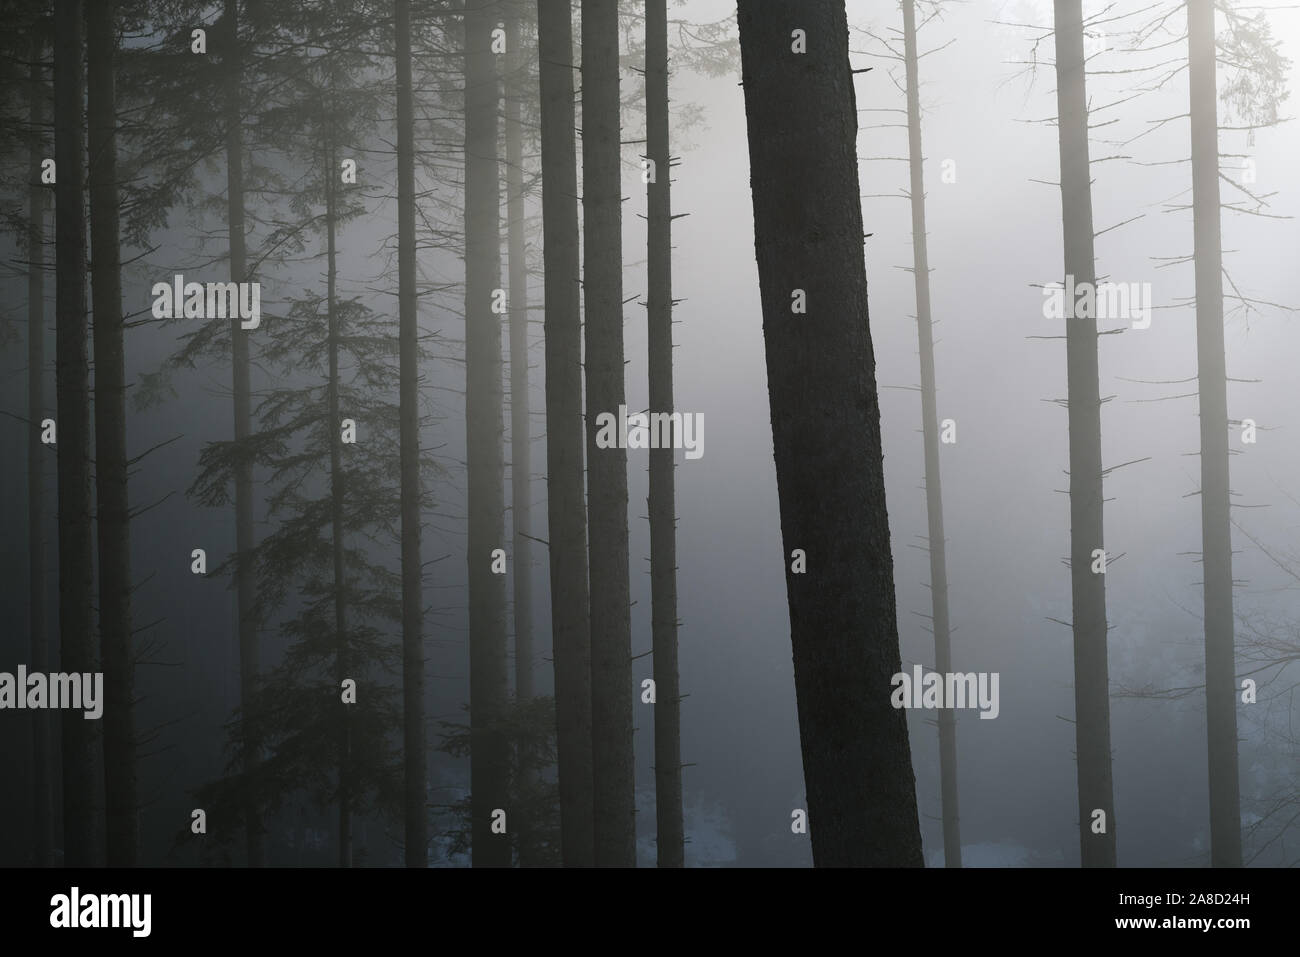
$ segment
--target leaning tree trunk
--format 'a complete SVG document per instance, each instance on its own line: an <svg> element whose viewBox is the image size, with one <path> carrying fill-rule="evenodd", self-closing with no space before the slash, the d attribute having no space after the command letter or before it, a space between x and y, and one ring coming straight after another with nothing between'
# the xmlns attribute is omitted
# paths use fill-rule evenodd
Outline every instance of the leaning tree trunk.
<svg viewBox="0 0 1300 957"><path fill-rule="evenodd" d="M1212 867L1242 867L1238 764L1229 482L1228 420L1223 306L1214 11L1213 0L1188 0L1190 110L1193 193L1195 294L1201 450L1201 494L1204 588L1205 659Z"/></svg>
<svg viewBox="0 0 1300 957"><path fill-rule="evenodd" d="M86 295L85 155L82 123L84 86L82 3L78 0L57 0L54 9L55 41L56 279L56 325L57 459L61 672L94 673L92 598L93 574L91 513L89 376ZM94 730L81 711L69 708L62 714L62 741L64 864L70 867L85 867L94 864Z"/></svg>
<svg viewBox="0 0 1300 957"><path fill-rule="evenodd" d="M48 643L46 612L46 573L44 461L47 447L40 440L44 400L45 329L44 324L45 292L44 288L46 191L41 182L41 165L46 153L43 132L47 91L40 61L46 45L35 27L31 46L29 120L31 134L28 201L28 407L29 430L27 467L30 645L32 671L47 673ZM52 863L52 789L50 773L49 723L45 711L35 711L32 716L33 771L32 775L34 867L49 867Z"/></svg>
<svg viewBox="0 0 1300 957"><path fill-rule="evenodd" d="M932 608L936 671L943 675L952 672L945 542L940 469L936 382L930 294L921 136L917 42L914 0L903 0L905 61L909 144L910 187L914 257L914 272L920 363L924 454ZM947 708L938 711L943 839L945 867L962 867L958 804L955 713Z"/></svg>
<svg viewBox="0 0 1300 957"><path fill-rule="evenodd" d="M922 866L923 860L905 714L891 705L891 677L901 670L873 351L870 335L856 151L857 116L844 3L783 0L739 0L738 15L751 170L756 246L784 554L801 551L808 572L786 559L794 671L813 857L817 866ZM792 314L792 296L806 295L807 315ZM807 53L792 50L794 30L804 31Z"/></svg>
<svg viewBox="0 0 1300 957"><path fill-rule="evenodd" d="M584 265L589 535L590 567L595 864L635 866L636 856L628 542L626 449L597 446L597 419L603 412L617 416L625 400L623 332L618 8L607 0L582 0Z"/></svg>
<svg viewBox="0 0 1300 957"><path fill-rule="evenodd" d="M594 863L593 836L591 656L584 473L578 222L574 126L573 45L570 0L538 0L538 25L543 203L545 384L550 587L557 730L557 757L562 859L565 866L589 866Z"/></svg>
<svg viewBox="0 0 1300 957"><path fill-rule="evenodd" d="M427 825L425 786L424 675L420 543L421 536L420 513L417 305L415 278L413 99L411 68L410 0L394 0L396 64L399 314L399 416L404 742L405 775L404 784L405 862L408 867L427 867Z"/></svg>
<svg viewBox="0 0 1300 957"><path fill-rule="evenodd" d="M499 204L497 154L498 79L491 47L497 5L491 0L472 0L466 11L465 202L466 244L466 396L470 642L472 851L473 866L510 866L512 849L505 835L492 833L494 810L508 811L509 743L501 725L507 693L507 669L504 577L493 573L492 552L504 544L504 485L501 326L492 304L500 281Z"/></svg>
<svg viewBox="0 0 1300 957"><path fill-rule="evenodd" d="M659 867L682 867L684 859L677 618L674 465L674 448L650 449L648 511L651 539L652 640L656 702L654 710L657 849ZM666 0L646 0L646 73L647 159L654 165L647 190L648 252L648 352L649 406L651 412L673 412L670 170Z"/></svg>
<svg viewBox="0 0 1300 957"><path fill-rule="evenodd" d="M114 2L101 0L85 8L88 48L89 191L91 222L95 384L94 398L99 575L99 612L105 697L103 722L107 866L132 868L137 862L139 836L134 724L134 663L132 652L128 482L125 411L124 330L122 310L116 148L116 108L113 58L116 45Z"/></svg>
<svg viewBox="0 0 1300 957"><path fill-rule="evenodd" d="M260 762L260 743L254 720L250 717L259 670L259 651L254 613L255 587L252 553L254 543L252 463L248 453L251 417L250 361L247 335L237 315L231 319L233 420L237 451L235 473L237 627L240 662L240 688L241 736L245 775L252 780ZM231 282L248 282L246 259L243 180L242 61L238 24L238 0L225 0L224 13L227 32L225 75L225 103L228 218ZM256 796L250 784L244 784L242 798L248 867L261 867L264 862L263 835Z"/></svg>
<svg viewBox="0 0 1300 957"><path fill-rule="evenodd" d="M506 165L511 423L511 480L513 540L513 594L515 645L516 698L522 703L534 696L531 558L531 463L529 409L528 305L524 207L521 103L527 92L527 61L521 50L519 11L511 6L505 21L508 62L504 104ZM521 867L535 862L534 833L531 808L519 806L515 816ZM532 793L535 776L534 758L523 743L517 757L518 794Z"/></svg>
<svg viewBox="0 0 1300 957"><path fill-rule="evenodd" d="M1095 318L1075 317L1072 302L1067 304L1066 323L1069 435L1069 481L1078 789L1081 862L1083 867L1113 867L1117 863L1111 765L1105 588L1104 572L1094 573L1094 550L1103 550L1103 492L1097 326ZM1077 286L1096 283L1082 17L1079 0L1055 0L1055 24L1058 115L1065 272Z"/></svg>

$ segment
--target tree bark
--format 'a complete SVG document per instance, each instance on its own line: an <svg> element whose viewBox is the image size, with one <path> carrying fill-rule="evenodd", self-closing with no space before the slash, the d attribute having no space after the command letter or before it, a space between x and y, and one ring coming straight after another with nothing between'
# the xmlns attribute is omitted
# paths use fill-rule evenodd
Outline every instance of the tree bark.
<svg viewBox="0 0 1300 957"><path fill-rule="evenodd" d="M29 71L29 123L31 128L28 201L28 459L27 466L30 642L31 670L42 673L48 672L48 640L46 606L46 569L44 461L48 451L40 439L45 406L44 387L45 343L45 280L46 189L41 182L41 165L46 153L42 132L45 122L45 99L48 94L40 62L46 46L39 29L33 27ZM52 866L52 819L53 797L50 770L50 725L46 711L32 711L33 772L32 777L34 867Z"/></svg>
<svg viewBox="0 0 1300 957"><path fill-rule="evenodd" d="M913 232L914 272L920 363L925 477L928 525L928 550L931 578L932 620L935 643L935 670L943 675L952 671L944 525L942 500L937 409L937 394L931 310L919 98L918 57L914 0L903 0L905 61L909 143L910 193ZM952 709L938 710L943 841L945 867L962 867L958 802L955 715Z"/></svg>
<svg viewBox="0 0 1300 957"><path fill-rule="evenodd" d="M408 867L427 867L427 825L425 783L424 660L422 633L420 480L419 475L418 343L415 276L414 189L414 130L411 67L410 0L394 0L395 10L398 197L399 341L399 415L403 676L405 772L404 799L405 829L405 862Z"/></svg>
<svg viewBox="0 0 1300 957"><path fill-rule="evenodd" d="M466 396L470 634L472 851L473 866L510 866L511 850L506 836L492 833L493 811L506 810L509 828L509 742L500 725L508 687L505 614L506 596L504 576L492 573L492 551L504 545L504 490L502 360L502 327L492 304L500 282L498 133L499 81L491 46L498 5L490 0L470 0L466 9L466 128L465 151L466 294Z"/></svg>
<svg viewBox="0 0 1300 957"><path fill-rule="evenodd" d="M1105 577L1092 571L1094 550L1103 548L1103 491L1097 326L1095 318L1066 318L1069 436L1069 490L1071 521L1071 557L1079 816L1081 863L1083 867L1115 867L1116 849L1110 738ZM1096 283L1082 17L1080 0L1055 0L1055 28L1058 116L1065 271L1077 285ZM1105 833L1093 833L1093 815L1098 809L1105 813ZM1073 315L1072 302L1066 316Z"/></svg>
<svg viewBox="0 0 1300 957"><path fill-rule="evenodd" d="M921 866L923 861L905 714L891 705L891 677L900 671L891 550L885 498L879 412L870 333L856 151L857 116L844 3L740 0L738 9L760 289L799 721L813 856L816 866ZM792 314L794 290L804 290L809 314ZM803 549L807 572L795 572L788 555ZM806 53L793 52L792 32L805 30Z"/></svg>
<svg viewBox="0 0 1300 957"><path fill-rule="evenodd" d="M1205 660L1212 867L1242 867L1238 757L1229 483L1228 420L1222 274L1214 6L1212 0L1188 0L1190 106L1198 376L1201 448L1201 494L1204 588Z"/></svg>
<svg viewBox="0 0 1300 957"><path fill-rule="evenodd" d="M625 399L622 284L621 193L618 9L606 0L582 0L584 265L589 535L590 566L595 864L635 866L636 856L628 542L626 449L597 447L597 420L601 413L617 414Z"/></svg>
<svg viewBox="0 0 1300 957"><path fill-rule="evenodd" d="M347 625L344 537L344 515L345 479L342 468L339 354L340 331L336 305L337 295L337 184L340 173L334 131L331 124L324 171L326 200L328 356L328 415L325 429L330 448L331 530L335 638L337 643L336 662L336 682L341 692L342 682L350 677L351 664ZM339 867L351 867L353 859L351 810L352 794L349 705L343 703L339 724L338 755L339 794L338 803L338 839Z"/></svg>
<svg viewBox="0 0 1300 957"><path fill-rule="evenodd" d="M675 526L674 449L670 447L650 450L648 511L651 540L652 641L656 698L654 707L657 852L659 867L682 867L684 862L684 847L678 649ZM671 413L674 409L672 355L671 215L667 26L666 0L645 0L647 157L654 165L654 175L647 187L648 255L647 273L649 409L653 412Z"/></svg>
<svg viewBox="0 0 1300 957"><path fill-rule="evenodd" d="M91 514L92 506L89 456L90 424L86 291L85 146L82 126L84 85L82 3L78 0L55 0L56 305L57 457L61 672L94 673L92 605L93 571ZM94 771L95 732L80 710L69 709L62 712L62 741L64 864L69 867L88 867L94 863L95 822Z"/></svg>
<svg viewBox="0 0 1300 957"><path fill-rule="evenodd" d="M259 645L254 617L255 587L252 553L255 543L253 516L252 464L246 448L251 430L251 397L248 331L241 329L238 315L231 319L233 421L237 452L235 472L237 630L239 649L241 730L245 774L252 778L260 762L260 740L250 715L259 674ZM225 101L228 217L231 281L238 282L250 281L246 261L243 177L242 62L238 23L238 0L225 0L224 17L227 33L225 76ZM246 852L248 867L259 867L264 865L264 843L258 803L249 785L244 787L243 811L246 834Z"/></svg>
<svg viewBox="0 0 1300 957"><path fill-rule="evenodd" d="M132 868L137 862L139 838L137 783L134 731L134 661L132 653L130 551L124 355L116 149L116 113L114 55L116 45L115 4L109 0L89 4L85 11L88 48L89 191L91 222L95 378L94 397L99 575L99 613L105 698L103 720L107 866Z"/></svg>
<svg viewBox="0 0 1300 957"><path fill-rule="evenodd" d="M511 425L511 480L513 540L513 605L514 611L516 699L522 703L534 696L531 555L531 443L529 385L527 260L526 256L521 107L529 86L526 81L528 62L522 51L519 12L513 5L506 14L507 72L504 101L506 169ZM529 807L520 805L515 816L520 866L535 863L533 823ZM520 793L532 793L535 777L534 758L523 743L516 758Z"/></svg>
<svg viewBox="0 0 1300 957"><path fill-rule="evenodd" d="M588 867L594 863L593 828L591 657L584 474L580 297L571 0L538 0L539 77L541 97L541 156L543 191L545 392L547 435L547 490L551 613L557 723L557 757L563 864Z"/></svg>
<svg viewBox="0 0 1300 957"><path fill-rule="evenodd" d="M523 701L534 695L531 596L530 497L531 441L529 421L528 303L522 147L521 102L526 93L527 59L522 55L518 13L511 10L506 19L507 48L510 59L504 106L505 131L509 286L509 337L510 359L512 502L514 537L513 595L516 649L516 695Z"/></svg>

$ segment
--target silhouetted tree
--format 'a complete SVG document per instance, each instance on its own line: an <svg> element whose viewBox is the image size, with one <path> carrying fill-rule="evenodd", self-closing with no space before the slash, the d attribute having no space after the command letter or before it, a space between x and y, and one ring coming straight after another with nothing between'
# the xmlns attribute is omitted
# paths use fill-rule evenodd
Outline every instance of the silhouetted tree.
<svg viewBox="0 0 1300 957"><path fill-rule="evenodd" d="M926 225L918 66L916 6L914 0L902 0L909 151L910 197L913 238L913 260L920 362L923 437L933 635L935 642L935 670L943 675L952 671L946 557L939 449L939 428ZM958 806L955 713L946 707L937 713L940 749L941 801L945 867L961 867L961 847Z"/></svg>
<svg viewBox="0 0 1300 957"><path fill-rule="evenodd" d="M399 362L399 378L402 620L405 783L404 787L405 859L407 867L427 867L426 765L423 690L423 669L421 531L419 470L418 341L415 263L414 122L411 64L410 0L394 0L397 128Z"/></svg>
<svg viewBox="0 0 1300 957"><path fill-rule="evenodd" d="M86 253L83 28L81 0L54 0L56 214L56 351L60 668L63 672L90 673L95 671L92 605L93 571L88 337L86 295ZM84 867L95 863L94 755L97 738L92 724L75 708L62 713L62 769L64 864L70 867Z"/></svg>
<svg viewBox="0 0 1300 957"><path fill-rule="evenodd" d="M1103 479L1096 319L1091 310L1075 310L1072 302L1067 304L1066 332L1069 434L1070 565L1072 589L1076 712L1075 716L1081 862L1084 867L1115 867L1115 820L1112 783L1104 564L1102 572L1094 571L1097 550L1103 550ZM1056 68L1065 272L1076 288L1096 285L1082 14L1078 0L1055 0ZM1105 812L1105 830L1094 832L1094 811Z"/></svg>
<svg viewBox="0 0 1300 957"><path fill-rule="evenodd" d="M582 0L584 278L589 537L590 570L595 864L635 866L636 858L627 503L626 449L598 447L598 418L603 412L616 415L625 403L622 276L618 6L601 0Z"/></svg>
<svg viewBox="0 0 1300 957"><path fill-rule="evenodd" d="M584 470L577 177L574 123L573 44L570 0L538 0L538 24L544 250L545 407L547 428L547 495L552 633L555 682L556 741L563 864L586 867L594 863L593 821L591 653Z"/></svg>
<svg viewBox="0 0 1300 957"><path fill-rule="evenodd" d="M234 566L240 681L240 709L244 717L242 750L247 776L255 777L261 749L248 718L260 671L260 650L253 614L256 592L250 556L255 543L252 462L247 450L251 428L251 397L249 341L237 315L230 322L234 440L240 460L235 469L236 562ZM247 268L244 197L244 144L243 53L239 27L239 0L224 0L224 119L226 139L227 199L230 273L232 282L252 281ZM248 867L258 867L264 864L263 826L256 812L254 795L248 794L243 809Z"/></svg>
<svg viewBox="0 0 1300 957"><path fill-rule="evenodd" d="M660 867L681 867L684 862L680 720L680 688L677 661L676 519L674 477L674 444L649 451L649 492L648 509L651 537L652 637L656 701L654 710L657 843L657 859ZM645 0L647 157L655 165L647 187L648 253L648 329L649 407L651 412L673 412L671 223L672 219L670 189L672 160L669 143L667 12L665 0Z"/></svg>
<svg viewBox="0 0 1300 957"><path fill-rule="evenodd" d="M782 535L784 545L798 713L814 862L818 866L921 866L921 844L905 714L891 705L891 678L900 668L891 552L885 498L878 400L870 334L856 153L857 111L842 1L739 0L738 11L760 290ZM799 296L806 297L807 315L794 313Z"/></svg>
<svg viewBox="0 0 1300 957"><path fill-rule="evenodd" d="M1238 771L1235 662L1229 484L1227 383L1224 332L1216 62L1214 0L1187 0L1197 357L1199 405L1205 661L1211 842L1211 867L1240 867L1242 863L1239 775Z"/></svg>
<svg viewBox="0 0 1300 957"><path fill-rule="evenodd" d="M41 182L41 165L48 152L48 137L45 131L49 87L42 60L48 45L48 15L41 10L30 25L28 104L29 178L27 196L28 215L27 232L27 401L28 423L27 461L29 585L28 594L31 670L46 673L49 641L46 608L45 488L44 463L48 450L40 439L45 408L45 260L47 189ZM32 735L33 865L47 868L53 864L53 788L51 778L50 722L45 712L32 712Z"/></svg>
<svg viewBox="0 0 1300 957"><path fill-rule="evenodd" d="M534 88L528 55L524 54L519 3L515 1L506 9L505 32L507 51L504 97L505 178L506 182L510 376L512 560L513 607L514 611L516 697L523 702L534 695L531 529L531 439L529 383L527 225L524 206L523 108ZM515 821L521 867L532 863L531 819L516 806ZM518 783L526 782L530 775L527 751L516 756Z"/></svg>
<svg viewBox="0 0 1300 957"><path fill-rule="evenodd" d="M128 467L126 446L125 379L120 254L115 57L117 43L116 2L109 0L90 4L85 10L88 52L89 190L91 222L95 384L95 458L99 567L99 613L104 681L104 763L106 814L107 864L112 867L130 867L136 864L139 840L134 723L134 662L132 645Z"/></svg>
<svg viewBox="0 0 1300 957"><path fill-rule="evenodd" d="M494 727L507 696L507 672L504 575L494 574L492 551L504 545L504 487L501 325L493 306L500 280L499 207L497 153L499 80L491 47L498 6L490 0L473 0L465 10L465 262L467 483L469 507L468 557L469 575L471 722L472 732L471 781L474 815L472 855L475 866L509 866L510 844L492 831L494 809L508 810L507 742Z"/></svg>

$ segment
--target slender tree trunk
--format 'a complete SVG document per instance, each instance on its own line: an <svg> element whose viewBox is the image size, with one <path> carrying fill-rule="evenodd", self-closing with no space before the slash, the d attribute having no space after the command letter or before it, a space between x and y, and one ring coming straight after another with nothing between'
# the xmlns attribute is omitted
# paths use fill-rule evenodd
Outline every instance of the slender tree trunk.
<svg viewBox="0 0 1300 957"><path fill-rule="evenodd" d="M341 459L341 427L339 357L340 330L336 304L337 298L337 184L339 173L336 143L331 125L325 168L327 259L328 369L328 415L326 430L330 448L331 522L331 548L333 572L335 634L337 643L336 660L336 682L341 689L343 680L352 677L346 616L346 589L344 555L344 478ZM339 722L338 758L339 792L338 807L339 849L339 867L352 867L352 824L351 819L352 787L349 706L344 703Z"/></svg>
<svg viewBox="0 0 1300 957"><path fill-rule="evenodd" d="M672 442L669 447L649 450L649 488L648 511L651 539L652 638L656 703L654 707L657 857L659 867L683 867L684 860L677 619L674 458ZM648 188L648 333L649 407L652 412L673 412L670 155L669 136L667 22L666 0L645 0L647 157L655 166Z"/></svg>
<svg viewBox="0 0 1300 957"><path fill-rule="evenodd" d="M905 713L891 705L891 677L901 670L872 343L870 337L856 150L857 115L844 3L740 0L738 13L771 416L789 602L796 690L813 856L816 866L921 866L923 862ZM805 31L807 53L792 52L794 29ZM798 290L806 296L807 316L791 311ZM801 549L808 570L801 574L788 556Z"/></svg>
<svg viewBox="0 0 1300 957"><path fill-rule="evenodd" d="M1069 483L1079 816L1081 861L1083 867L1115 867L1116 849L1110 741L1105 574L1093 573L1093 550L1103 549L1103 488L1096 318L1066 318L1069 434ZM1065 271L1077 286L1096 283L1082 17L1080 0L1055 0L1055 20L1057 87ZM1097 810L1105 812L1105 833L1094 833L1094 815ZM1074 315L1073 302L1067 304L1067 316Z"/></svg>
<svg viewBox="0 0 1300 957"><path fill-rule="evenodd" d="M116 30L113 0L99 0L85 9L88 46L89 190L91 222L95 382L95 432L99 575L99 611L105 691L103 727L106 812L106 861L109 867L133 867L137 862L139 837L134 725L134 661L132 656L130 553L124 354L116 151L116 114L114 61Z"/></svg>
<svg viewBox="0 0 1300 957"><path fill-rule="evenodd" d="M622 278L618 6L605 0L582 0L584 265L589 535L590 566L595 864L635 866L636 856L628 542L626 449L597 446L598 418L603 412L617 416L625 403Z"/></svg>
<svg viewBox="0 0 1300 957"><path fill-rule="evenodd" d="M466 233L466 395L470 630L472 850L473 866L510 866L511 852L507 836L492 832L494 810L506 810L509 827L509 742L500 725L508 689L505 616L505 577L492 572L492 551L504 545L504 486L501 324L492 304L500 283L498 131L499 82L491 46L498 5L490 0L470 0L466 9L465 47L466 67L465 213Z"/></svg>
<svg viewBox="0 0 1300 957"><path fill-rule="evenodd" d="M399 415L404 734L405 760L405 858L407 867L427 867L427 825L425 783L425 736L423 707L424 665L421 586L418 373L417 302L415 282L414 183L414 129L411 68L410 0L395 0L398 197L399 336Z"/></svg>
<svg viewBox="0 0 1300 957"><path fill-rule="evenodd" d="M908 111L910 183L914 257L914 271L921 377L921 391L933 629L935 641L935 670L942 674L952 672L944 526L939 455L937 396L931 312L919 98L918 59L914 0L903 0L905 59ZM945 708L938 711L944 858L946 867L962 867L958 804L955 721L954 711Z"/></svg>
<svg viewBox="0 0 1300 957"><path fill-rule="evenodd" d="M47 451L40 438L45 405L44 390L45 343L44 307L46 189L41 183L41 165L46 153L43 134L47 91L40 63L45 45L34 27L31 48L29 118L32 136L29 156L28 279L28 526L30 649L32 671L47 673L48 643L46 612L46 575L44 462ZM32 711L33 772L32 777L34 867L52 866L52 789L50 773L49 723L46 711Z"/></svg>
<svg viewBox="0 0 1300 957"><path fill-rule="evenodd" d="M527 60L522 53L519 11L513 6L508 10L505 22L508 62L504 109L505 130L509 291L509 326L511 421L511 478L513 541L513 602L514 612L516 697L521 703L534 696L531 555L531 440L530 429L527 272L524 211L521 103L527 91ZM520 866L534 864L533 827L530 809L521 805L516 812ZM517 760L520 794L533 792L534 760L526 745L521 745Z"/></svg>
<svg viewBox="0 0 1300 957"><path fill-rule="evenodd" d="M570 0L538 0L539 77L541 96L541 156L543 188L545 391L547 434L547 487L552 633L557 723L557 756L563 863L567 866L591 866L594 862L593 828L591 657L584 474L581 338L572 29Z"/></svg>
<svg viewBox="0 0 1300 957"><path fill-rule="evenodd" d="M521 701L534 695L531 598L530 497L531 441L529 421L528 302L524 207L521 102L526 94L526 58L522 56L518 13L512 11L506 19L507 51L511 51L504 109L505 126L509 291L509 335L510 357L512 500L514 535L514 607L516 650L516 692Z"/></svg>
<svg viewBox="0 0 1300 957"><path fill-rule="evenodd" d="M86 291L85 154L83 132L83 29L81 0L55 0L56 295L56 356L59 565L61 671L85 674L95 672L92 607L93 569L91 514L92 506L89 458L90 424ZM71 708L62 712L62 741L64 864L70 867L85 867L94 864L94 730L81 711Z"/></svg>
<svg viewBox="0 0 1300 957"><path fill-rule="evenodd" d="M1190 111L1193 184L1194 252L1201 449L1201 494L1204 586L1205 655L1212 867L1242 867L1237 731L1229 482L1228 420L1223 306L1214 7L1212 0L1188 0Z"/></svg>
<svg viewBox="0 0 1300 957"><path fill-rule="evenodd" d="M254 615L255 586L251 555L254 547L252 464L246 450L251 428L251 401L249 343L238 316L231 319L233 416L235 441L239 448L235 472L237 629L239 646L241 731L245 774L253 779L259 764L261 747L254 719L250 716L259 673L259 649ZM225 0L224 9L228 45L225 78L225 101L228 217L231 281L249 281L246 262L243 177L242 62L238 23L238 0ZM259 867L264 865L264 841L257 800L251 786L245 786L242 807L246 832L246 851L248 867Z"/></svg>

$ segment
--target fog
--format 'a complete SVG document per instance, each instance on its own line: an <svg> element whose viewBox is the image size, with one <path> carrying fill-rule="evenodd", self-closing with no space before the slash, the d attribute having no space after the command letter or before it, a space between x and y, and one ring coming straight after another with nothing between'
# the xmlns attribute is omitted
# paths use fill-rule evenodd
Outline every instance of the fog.
<svg viewBox="0 0 1300 957"><path fill-rule="evenodd" d="M1045 318L1043 285L1062 281L1062 214L1050 2L951 2L920 31L922 128L939 418L954 420L956 441L940 446L954 670L1000 674L998 717L957 710L957 775L965 866L1079 866L1075 747L1064 323ZM806 807L754 241L745 109L738 58L718 77L673 64L673 213L674 358L675 408L703 417L703 456L676 456L679 659L687 866L812 866L808 835L791 831L792 811ZM1120 866L1208 866L1209 849L1192 218L1185 68L1152 92L1131 96L1163 75L1116 72L1186 56L1186 44L1133 52L1125 32L1155 17L1128 1L1084 4L1084 17L1113 18L1088 65L1097 277L1151 286L1150 328L1109 320L1099 341L1103 457L1105 494L1114 829ZM1259 680L1258 704L1238 706L1242 824L1247 864L1292 865L1295 833L1268 812L1298 789L1292 669L1254 661L1251 636L1300 632L1300 446L1288 439L1297 411L1300 287L1300 128L1287 121L1267 129L1220 131L1223 203L1256 207L1231 182L1268 197L1267 218L1225 209L1223 224L1229 417L1258 423L1255 443L1230 430L1238 676ZM231 437L229 361L170 371L171 396L145 409L128 402L127 447L133 456L175 438L133 466L131 530L136 636L142 864L223 862L184 845L196 788L223 773L230 715L238 700L238 649L229 574L192 575L191 549L204 548L213 569L235 548L232 509L204 507L189 495L203 445ZM896 3L848 2L851 60L856 79L865 251L903 671L934 668L905 115L903 67L881 41L902 49ZM431 804L451 803L469 791L469 761L437 751L439 720L461 720L469 695L463 255L458 203L460 132L417 109L419 324L430 357L421 363L421 450L443 470L424 500L424 625ZM2 560L0 672L27 660L25 253L6 233L0 282L6 328L0 401ZM396 208L389 106L370 142L355 145L366 212L340 230L340 297L359 297L396 328ZM623 237L627 408L647 409L645 190L640 174L640 73L624 63ZM146 251L124 247L124 311L148 316L154 281L218 278L226 231L222 205L175 208ZM532 536L547 542L540 183L530 189ZM646 451L628 450L633 683L652 675ZM4 711L0 723L6 785L0 791L0 865L29 862L30 787L29 715ZM270 863L331 865L331 816L295 796L266 821ZM943 866L938 738L932 714L912 709L907 718L926 866ZM654 710L635 698L638 865L655 865ZM304 254L262 269L262 332L285 317L288 299L324 282L315 237ZM129 328L125 351L132 398L176 350L185 320ZM553 693L546 546L532 548L537 694ZM355 834L366 864L400 864L400 821L366 814ZM1294 90L1300 81L1300 9L1268 11ZM51 661L57 661L54 449L47 450ZM670 18L690 25L734 19L734 3L688 0L668 6ZM433 811L431 866L468 865L450 846L448 815ZM282 211L250 193L251 252ZM47 287L47 395L54 409L53 269ZM262 630L264 667L282 657L289 640L271 623ZM221 196L225 173L219 153L200 172L201 191ZM259 361L253 332L255 401L282 373ZM271 477L258 470L257 537L273 526L261 495ZM267 152L262 158L293 183L300 168ZM1183 36L1183 14L1173 13L1166 38ZM539 169L536 143L524 152L530 177ZM1221 127L1244 125L1220 104ZM670 57L684 39L670 23ZM378 553L396 569L397 545Z"/></svg>

